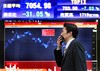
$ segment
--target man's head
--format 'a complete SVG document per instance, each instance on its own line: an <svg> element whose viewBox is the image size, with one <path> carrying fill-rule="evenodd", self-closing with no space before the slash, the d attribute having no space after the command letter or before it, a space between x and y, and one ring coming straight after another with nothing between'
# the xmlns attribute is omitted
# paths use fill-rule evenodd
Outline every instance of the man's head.
<svg viewBox="0 0 100 71"><path fill-rule="evenodd" d="M74 24L68 23L64 23L61 35L64 37L65 41L67 41L71 38L76 38L78 34L78 29L76 25Z"/></svg>

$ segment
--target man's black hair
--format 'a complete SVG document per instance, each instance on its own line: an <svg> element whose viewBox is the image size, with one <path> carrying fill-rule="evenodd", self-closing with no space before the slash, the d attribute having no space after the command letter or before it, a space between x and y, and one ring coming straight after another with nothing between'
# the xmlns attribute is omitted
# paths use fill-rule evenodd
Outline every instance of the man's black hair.
<svg viewBox="0 0 100 71"><path fill-rule="evenodd" d="M65 29L66 27L67 33L72 32L72 35L75 39L77 37L78 33L78 29L76 25L71 23L64 23L63 27L64 25Z"/></svg>

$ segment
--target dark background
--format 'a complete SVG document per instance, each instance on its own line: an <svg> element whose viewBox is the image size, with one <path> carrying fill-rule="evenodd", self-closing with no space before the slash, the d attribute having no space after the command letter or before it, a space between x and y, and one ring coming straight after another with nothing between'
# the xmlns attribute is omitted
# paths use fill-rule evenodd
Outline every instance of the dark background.
<svg viewBox="0 0 100 71"><path fill-rule="evenodd" d="M97 56L98 60L98 71L100 71L100 20L99 18L98 30L97 36L98 35L97 37L98 41L98 48L97 50L98 54L97 52L98 58Z"/></svg>
<svg viewBox="0 0 100 71"><path fill-rule="evenodd" d="M0 68L4 68L4 21L1 21L0 19Z"/></svg>

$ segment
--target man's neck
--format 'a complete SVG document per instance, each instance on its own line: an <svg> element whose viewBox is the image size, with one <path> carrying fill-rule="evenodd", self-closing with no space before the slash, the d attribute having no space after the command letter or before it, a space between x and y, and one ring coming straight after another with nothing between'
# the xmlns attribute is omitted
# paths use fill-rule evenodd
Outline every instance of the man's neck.
<svg viewBox="0 0 100 71"><path fill-rule="evenodd" d="M69 37L66 42L66 43L72 39L73 39L73 37Z"/></svg>

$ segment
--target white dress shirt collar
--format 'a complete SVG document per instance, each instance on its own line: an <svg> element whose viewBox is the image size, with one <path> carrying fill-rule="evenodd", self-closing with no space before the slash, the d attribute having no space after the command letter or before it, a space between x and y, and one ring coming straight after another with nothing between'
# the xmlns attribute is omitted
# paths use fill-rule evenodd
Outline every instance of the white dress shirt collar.
<svg viewBox="0 0 100 71"><path fill-rule="evenodd" d="M69 40L66 45L65 49L69 49L68 48L70 44L75 38L73 38Z"/></svg>

